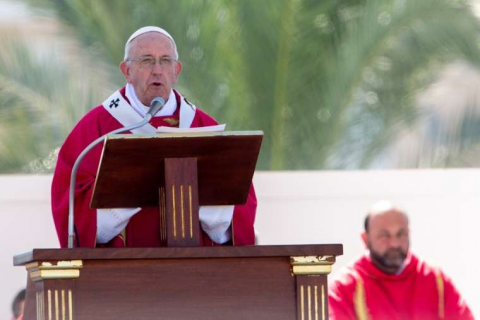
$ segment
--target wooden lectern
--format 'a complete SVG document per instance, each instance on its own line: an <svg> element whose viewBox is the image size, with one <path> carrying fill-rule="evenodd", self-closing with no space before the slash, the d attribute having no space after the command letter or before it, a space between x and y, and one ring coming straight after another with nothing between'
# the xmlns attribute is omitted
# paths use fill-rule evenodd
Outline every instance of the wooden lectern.
<svg viewBox="0 0 480 320"><path fill-rule="evenodd" d="M249 246L241 247L199 247L198 205L224 205L245 203L247 198L263 134L258 132L223 132L192 136L176 135L147 136L121 135L109 137L105 143L91 204L93 208L135 207L159 205L161 217L161 242L167 247L155 248L38 249L14 256L14 265L26 267L28 274L24 320L141 320L146 319L191 320L242 319L328 320L327 277L337 256L343 253L342 245Z"/></svg>
<svg viewBox="0 0 480 320"><path fill-rule="evenodd" d="M244 204L247 199L264 132L255 131L253 132L217 132L188 134L134 135L115 135L107 137L105 142L91 204L91 208L120 208L154 206L159 206L161 219L160 242L167 247L180 246L199 246L200 242L198 210L199 205L227 205Z"/></svg>
<svg viewBox="0 0 480 320"><path fill-rule="evenodd" d="M246 319L265 320L328 320L327 279L336 256L342 255L342 245L329 245L256 246L236 247L153 248L95 249L37 249L15 257L13 262L17 266L24 265L28 272L25 320L145 320L149 319L194 320L242 320Z"/></svg>

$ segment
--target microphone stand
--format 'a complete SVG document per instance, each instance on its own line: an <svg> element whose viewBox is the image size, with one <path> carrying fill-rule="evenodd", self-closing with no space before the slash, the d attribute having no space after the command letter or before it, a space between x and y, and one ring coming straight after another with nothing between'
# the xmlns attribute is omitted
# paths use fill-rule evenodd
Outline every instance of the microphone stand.
<svg viewBox="0 0 480 320"><path fill-rule="evenodd" d="M78 157L75 162L71 174L69 194L69 204L68 227L68 247L69 249L73 248L74 242L74 207L75 189L76 177L79 166L82 160L88 152L101 142L104 141L107 136L117 134L135 129L147 124L158 111L163 108L165 102L162 98L156 97L158 98L153 99L152 104L149 111L145 116L143 120L135 124L125 127L117 129L102 136L98 138L87 146Z"/></svg>

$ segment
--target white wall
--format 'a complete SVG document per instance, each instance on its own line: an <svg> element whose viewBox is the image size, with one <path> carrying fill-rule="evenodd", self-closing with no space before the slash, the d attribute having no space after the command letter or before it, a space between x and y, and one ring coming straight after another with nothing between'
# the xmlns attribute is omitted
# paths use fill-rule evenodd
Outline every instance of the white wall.
<svg viewBox="0 0 480 320"><path fill-rule="evenodd" d="M448 170L404 171L271 172L256 172L255 183L259 203L256 226L259 236L259 244L343 243L344 247L344 256L338 258L333 274L361 253L363 249L360 238L365 213L371 204L380 199L388 199L401 203L410 214L412 249L420 256L439 264L452 279L467 300L475 315L480 316L480 300L478 296L477 287L480 282L480 274L474 268L480 264L480 239L478 230L480 225L480 170ZM59 247L50 212L50 190L51 176L30 176L0 176L0 233L3 248L0 253L0 284L0 319L10 318L10 303L15 293L25 285L26 273L23 267L12 267L12 255L35 248Z"/></svg>
<svg viewBox="0 0 480 320"><path fill-rule="evenodd" d="M2 175L0 179L0 238L2 249L0 253L0 281L1 285L0 290L0 319L11 319L11 303L15 294L26 285L26 270L22 267L13 267L13 255L19 253L31 250L33 248L41 248L58 247L58 243L50 212L50 192L51 176L36 176L32 175L22 176L14 176Z"/></svg>

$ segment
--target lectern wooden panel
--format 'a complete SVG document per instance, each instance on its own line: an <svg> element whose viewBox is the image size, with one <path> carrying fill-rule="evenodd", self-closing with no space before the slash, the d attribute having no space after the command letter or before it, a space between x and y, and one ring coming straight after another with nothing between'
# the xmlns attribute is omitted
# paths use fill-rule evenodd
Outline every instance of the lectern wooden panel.
<svg viewBox="0 0 480 320"><path fill-rule="evenodd" d="M200 205L225 205L244 204L247 199L263 137L263 131L220 132L189 135L168 134L152 135L116 135L108 136L105 142L91 203L91 208L120 208L158 206L158 188L165 185L164 159L171 158L196 158L198 167L198 188Z"/></svg>
<svg viewBox="0 0 480 320"><path fill-rule="evenodd" d="M266 246L203 248L95 249L37 249L27 254L15 256L14 265L26 265L28 272L27 299L24 320L43 319L55 320L162 319L277 319L328 319L326 279L336 256L342 254L342 245L307 245L303 246Z"/></svg>
<svg viewBox="0 0 480 320"><path fill-rule="evenodd" d="M197 158L168 158L164 160L165 166L165 187L160 187L160 199L159 203L161 216L161 233L166 235L166 241L165 245L169 247L175 247L200 246L199 215L197 179Z"/></svg>

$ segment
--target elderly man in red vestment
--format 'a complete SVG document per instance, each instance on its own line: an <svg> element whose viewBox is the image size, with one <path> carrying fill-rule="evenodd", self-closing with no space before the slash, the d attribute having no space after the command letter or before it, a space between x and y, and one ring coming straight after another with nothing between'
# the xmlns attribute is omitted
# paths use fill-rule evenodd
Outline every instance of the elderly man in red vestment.
<svg viewBox="0 0 480 320"><path fill-rule="evenodd" d="M139 134L153 134L159 126L179 127L183 128L208 126L218 124L213 118L189 102L173 88L182 69L174 39L166 30L156 27L143 27L131 35L125 46L125 58L120 64L120 69L126 79L127 85L114 93L102 104L96 107L83 117L69 135L60 150L52 184L52 212L61 247L67 247L68 219L68 199L70 176L74 162L87 145L99 137L116 129L139 122L145 116L153 99L160 96L166 101L165 105L148 124L131 132ZM159 211L157 207L132 208L93 209L89 207L102 148L99 144L84 158L79 168L75 188L75 222L76 246L85 247L105 246L110 247L153 247L160 246ZM256 208L256 196L252 185L246 205L232 206L202 206L199 211L203 245L219 245L223 244L244 245L254 244L254 224ZM137 159L140 165L143 159Z"/></svg>
<svg viewBox="0 0 480 320"><path fill-rule="evenodd" d="M365 230L362 234L362 238L368 250L361 258L345 269L329 288L330 319L337 320L355 319L364 320L370 319L375 320L385 319L394 320L474 319L472 314L467 305L448 277L438 268L427 264L409 251L409 227L408 218L405 211L389 202L381 201L374 205L365 220Z"/></svg>

